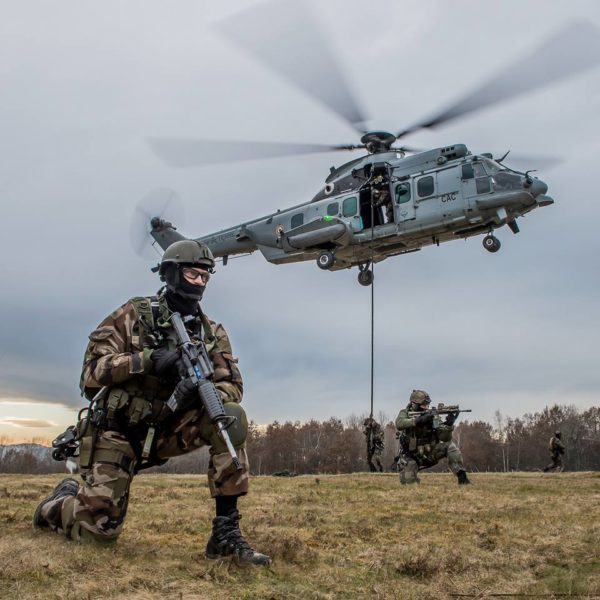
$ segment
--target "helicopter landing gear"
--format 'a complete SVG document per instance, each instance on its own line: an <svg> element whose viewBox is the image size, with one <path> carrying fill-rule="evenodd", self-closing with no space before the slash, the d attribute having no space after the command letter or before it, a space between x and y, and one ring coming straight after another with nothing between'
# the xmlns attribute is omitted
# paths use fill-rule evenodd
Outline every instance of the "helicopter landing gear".
<svg viewBox="0 0 600 600"><path fill-rule="evenodd" d="M335 262L335 257L333 253L328 251L324 251L316 258L317 265L320 269L327 270L331 269Z"/></svg>
<svg viewBox="0 0 600 600"><path fill-rule="evenodd" d="M372 270L370 270L370 263L361 266L359 265L358 281L361 285L366 286L370 286L373 282L374 278L374 274Z"/></svg>
<svg viewBox="0 0 600 600"><path fill-rule="evenodd" d="M501 246L501 241L493 235L489 234L484 237L482 243L484 248L490 252L494 253L498 251Z"/></svg>

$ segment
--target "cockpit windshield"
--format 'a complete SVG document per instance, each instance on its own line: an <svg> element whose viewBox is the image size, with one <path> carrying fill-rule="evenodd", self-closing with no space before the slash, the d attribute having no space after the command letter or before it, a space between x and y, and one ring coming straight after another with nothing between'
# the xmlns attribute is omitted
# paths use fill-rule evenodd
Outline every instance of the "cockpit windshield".
<svg viewBox="0 0 600 600"><path fill-rule="evenodd" d="M513 171L507 169L495 161L488 159L482 159L486 170L491 176L493 187L495 191L517 190L523 190L523 176Z"/></svg>

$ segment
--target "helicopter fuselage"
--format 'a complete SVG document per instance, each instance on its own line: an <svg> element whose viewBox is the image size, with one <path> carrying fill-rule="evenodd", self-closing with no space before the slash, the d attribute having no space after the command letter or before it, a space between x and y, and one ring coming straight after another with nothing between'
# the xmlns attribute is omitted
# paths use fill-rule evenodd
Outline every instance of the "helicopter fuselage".
<svg viewBox="0 0 600 600"><path fill-rule="evenodd" d="M499 242L490 235L493 230L508 224L515 234L518 230L516 219L538 207L553 203L553 199L546 195L547 184L525 173L514 171L493 160L490 154L472 155L463 143L407 156L393 150L364 156L332 170L324 186L312 200L196 239L208 245L216 257L227 257L259 250L270 263L279 264L316 259L321 268L333 270L368 265L388 257L415 251L425 246L483 234L497 242L495 249L483 242L490 251L498 250ZM166 223L153 225L152 235L164 249L181 236Z"/></svg>

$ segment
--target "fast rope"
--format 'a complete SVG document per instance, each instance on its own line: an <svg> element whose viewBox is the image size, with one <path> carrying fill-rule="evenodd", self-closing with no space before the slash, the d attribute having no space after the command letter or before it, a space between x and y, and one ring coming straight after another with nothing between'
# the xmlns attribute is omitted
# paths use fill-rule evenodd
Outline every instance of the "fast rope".
<svg viewBox="0 0 600 600"><path fill-rule="evenodd" d="M373 418L374 402L374 280L374 251L373 247L374 241L374 207L373 194L371 190L371 232L370 257L372 277L371 286L371 350L370 373L370 418Z"/></svg>

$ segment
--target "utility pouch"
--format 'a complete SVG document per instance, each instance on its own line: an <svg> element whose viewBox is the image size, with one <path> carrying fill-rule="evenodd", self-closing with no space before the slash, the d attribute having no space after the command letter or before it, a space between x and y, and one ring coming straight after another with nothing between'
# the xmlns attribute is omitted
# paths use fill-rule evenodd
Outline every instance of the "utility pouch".
<svg viewBox="0 0 600 600"><path fill-rule="evenodd" d="M127 405L129 399L129 395L123 388L112 388L107 397L106 402L107 418L110 420L114 420L118 411L122 409Z"/></svg>
<svg viewBox="0 0 600 600"><path fill-rule="evenodd" d="M437 433L438 439L442 442L450 442L452 439L452 434L453 428L446 426L442 425L438 428Z"/></svg>
<svg viewBox="0 0 600 600"><path fill-rule="evenodd" d="M94 427L89 419L87 418L80 419L77 425L77 436L79 439L79 465L80 469L89 469L91 466L93 461L94 439L93 431Z"/></svg>
<svg viewBox="0 0 600 600"><path fill-rule="evenodd" d="M135 396L130 400L127 414L129 425L134 426L138 424L148 417L152 412L152 403L140 397Z"/></svg>
<svg viewBox="0 0 600 600"><path fill-rule="evenodd" d="M408 448L409 451L415 451L417 447L417 440L415 436L411 436L409 439L409 443Z"/></svg>

